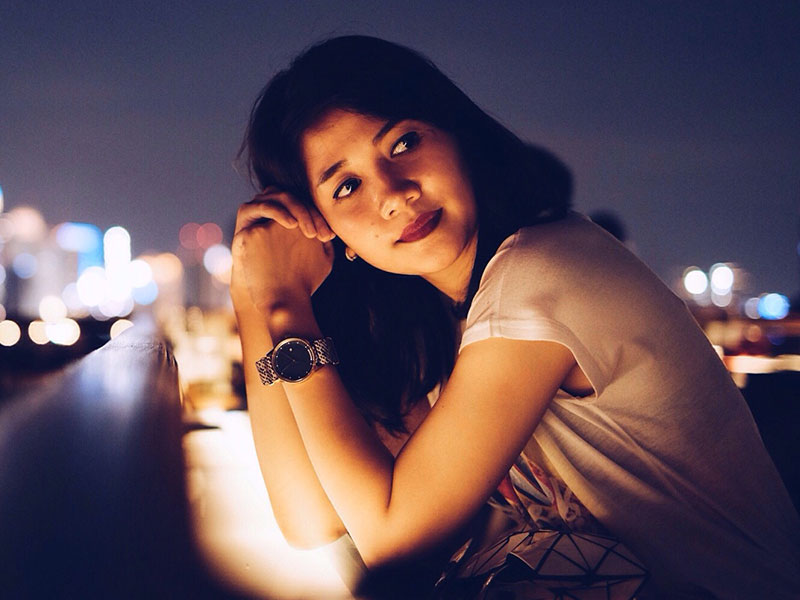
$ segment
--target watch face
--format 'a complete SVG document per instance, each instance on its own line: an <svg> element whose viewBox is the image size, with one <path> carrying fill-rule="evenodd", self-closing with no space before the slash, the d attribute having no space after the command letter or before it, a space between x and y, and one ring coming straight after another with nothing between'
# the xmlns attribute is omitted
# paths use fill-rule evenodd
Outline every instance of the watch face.
<svg viewBox="0 0 800 600"><path fill-rule="evenodd" d="M273 357L273 366L275 371L280 378L286 381L295 382L303 380L311 373L313 366L313 357L310 345L303 340L297 339L289 339L283 341L276 347Z"/></svg>

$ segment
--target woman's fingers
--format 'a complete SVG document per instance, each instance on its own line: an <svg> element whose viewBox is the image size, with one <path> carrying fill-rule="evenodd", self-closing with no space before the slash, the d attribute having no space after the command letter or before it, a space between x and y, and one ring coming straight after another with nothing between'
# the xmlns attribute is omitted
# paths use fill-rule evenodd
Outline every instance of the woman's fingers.
<svg viewBox="0 0 800 600"><path fill-rule="evenodd" d="M317 237L324 242L330 241L335 235L323 217L316 208L309 209L309 211L314 221L317 233Z"/></svg>
<svg viewBox="0 0 800 600"><path fill-rule="evenodd" d="M241 205L237 217L236 233L237 232L261 220L273 220L285 228L292 229L298 227L298 221L285 206L277 202L265 201L258 201L254 200Z"/></svg>
<svg viewBox="0 0 800 600"><path fill-rule="evenodd" d="M285 227L292 228L299 226L302 233L309 238L317 237L322 241L328 241L335 236L325 220L315 207L309 207L295 199L292 195L278 191L274 188L268 187L261 193L256 195L249 204L262 204L266 206L268 211L274 209L281 218L271 216L264 214L258 218L273 218Z"/></svg>

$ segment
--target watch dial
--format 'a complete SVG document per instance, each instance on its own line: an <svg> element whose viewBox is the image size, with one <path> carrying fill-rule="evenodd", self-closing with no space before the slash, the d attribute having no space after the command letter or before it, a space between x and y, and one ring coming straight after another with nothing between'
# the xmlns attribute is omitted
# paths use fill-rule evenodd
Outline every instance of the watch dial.
<svg viewBox="0 0 800 600"><path fill-rule="evenodd" d="M282 344L277 348L273 358L273 365L276 372L281 379L288 381L299 381L308 376L312 369L312 362L313 358L307 346L303 342L291 340Z"/></svg>

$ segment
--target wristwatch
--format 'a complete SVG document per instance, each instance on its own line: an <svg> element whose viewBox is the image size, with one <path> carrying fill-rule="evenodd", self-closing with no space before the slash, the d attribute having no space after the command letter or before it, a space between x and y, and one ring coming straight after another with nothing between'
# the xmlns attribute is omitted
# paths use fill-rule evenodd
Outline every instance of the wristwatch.
<svg viewBox="0 0 800 600"><path fill-rule="evenodd" d="M295 337L291 337L283 340L264 356L255 363L263 385L271 385L279 380L291 383L299 382L305 380L319 367L329 364L339 364L339 359L331 338L327 337L311 341Z"/></svg>

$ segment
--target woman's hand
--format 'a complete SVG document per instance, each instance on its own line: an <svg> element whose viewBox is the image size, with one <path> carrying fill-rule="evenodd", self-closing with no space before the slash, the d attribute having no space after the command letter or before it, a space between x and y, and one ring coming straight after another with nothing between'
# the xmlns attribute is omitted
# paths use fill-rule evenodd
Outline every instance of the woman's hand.
<svg viewBox="0 0 800 600"><path fill-rule="evenodd" d="M241 205L237 214L236 227L232 245L233 265L231 291L234 304L248 301L261 310L270 310L275 306L310 297L329 274L332 266L333 252L330 242L334 235L321 215L313 208L306 207L290 195L272 188L268 188L248 202Z"/></svg>

